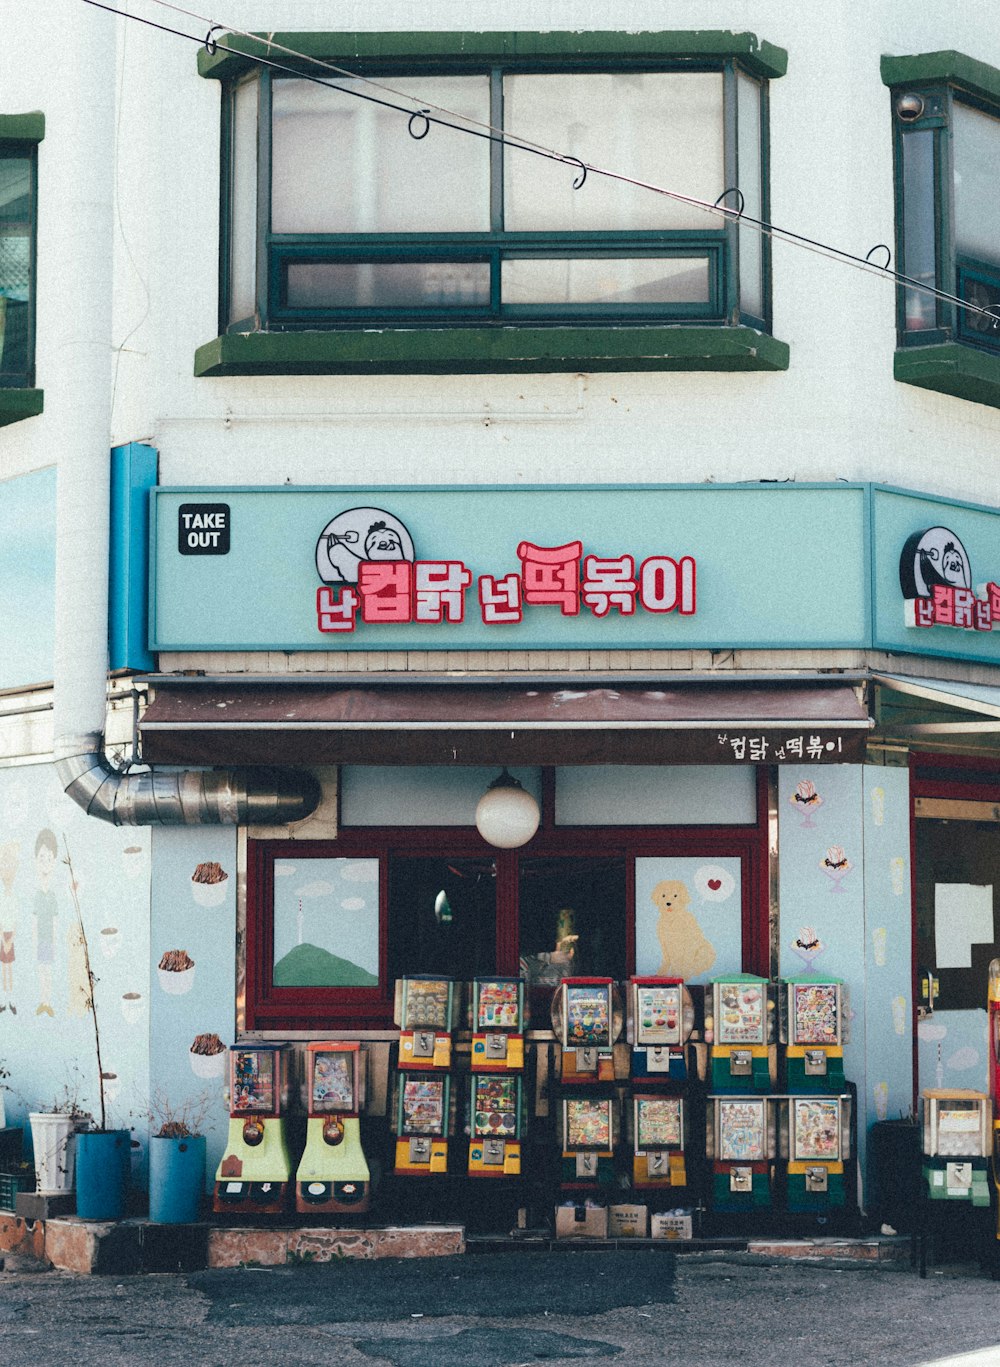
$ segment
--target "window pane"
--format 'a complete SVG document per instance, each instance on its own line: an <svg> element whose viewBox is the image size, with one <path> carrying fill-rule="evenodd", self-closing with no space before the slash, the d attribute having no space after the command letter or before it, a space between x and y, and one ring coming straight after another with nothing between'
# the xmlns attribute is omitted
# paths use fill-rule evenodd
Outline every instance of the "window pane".
<svg viewBox="0 0 1000 1367"><path fill-rule="evenodd" d="M978 1009L983 1003L989 962L996 954L997 929L1000 924L1000 881L996 875L1000 862L1000 831L995 823L927 818L916 822L916 904L918 965L933 969L941 981L937 1007L943 1010Z"/></svg>
<svg viewBox="0 0 1000 1367"><path fill-rule="evenodd" d="M436 262L405 261L392 263L323 262L289 263L287 270L287 305L292 308L321 308L486 307L490 300L490 271L488 262Z"/></svg>
<svg viewBox="0 0 1000 1367"><path fill-rule="evenodd" d="M737 74L738 108L738 179L745 213L756 220L762 218L761 165L761 93L760 84L741 72ZM762 239L759 229L742 225L739 231L740 311L757 318L763 318L762 254ZM732 207L738 207L738 198L730 195L725 202Z"/></svg>
<svg viewBox="0 0 1000 1367"><path fill-rule="evenodd" d="M30 306L31 234L31 159L23 157L2 157L0 161L0 373L23 378L29 368L28 343Z"/></svg>
<svg viewBox="0 0 1000 1367"><path fill-rule="evenodd" d="M375 987L379 980L379 860L338 858L334 859L277 859L274 863L274 914L273 981L276 986L331 987Z"/></svg>
<svg viewBox="0 0 1000 1367"><path fill-rule="evenodd" d="M706 303L709 298L708 259L704 257L667 259L630 258L507 259L502 265L502 300L507 305L604 305L632 306L693 303Z"/></svg>
<svg viewBox="0 0 1000 1367"><path fill-rule="evenodd" d="M299 80L279 80L273 84L272 149L272 230L277 233L484 231L489 229L489 141L435 125L419 141L409 136L407 115L345 93L354 89L393 101L393 95L371 89L365 82L343 80L338 90ZM392 78L384 82L395 90L485 124L489 122L489 81L487 76Z"/></svg>
<svg viewBox="0 0 1000 1367"><path fill-rule="evenodd" d="M478 974L496 972L496 868L492 858L470 858L410 857L396 856L389 860L389 981L404 975L436 973L467 980Z"/></svg>
<svg viewBox="0 0 1000 1367"><path fill-rule="evenodd" d="M930 129L905 132L901 139L902 154L903 228L903 273L932 287L936 281L934 186L934 134ZM904 291L904 315L906 330L932 328L936 326L936 302L934 296L920 290L909 288Z"/></svg>
<svg viewBox="0 0 1000 1367"><path fill-rule="evenodd" d="M992 263L1000 262L1000 239L997 232L997 188L1000 183L1000 120L955 101L953 109L953 150L955 241L956 253Z"/></svg>
<svg viewBox="0 0 1000 1367"><path fill-rule="evenodd" d="M255 310L256 245L257 229L257 154L259 81L255 78L241 84L234 93L232 120L232 185L230 241L230 321L235 322L252 316Z"/></svg>
<svg viewBox="0 0 1000 1367"><path fill-rule="evenodd" d="M504 125L509 133L631 177L711 202L725 189L723 150L723 89L721 73L620 73L612 74L508 76L504 82ZM716 229L714 216L651 192L590 174L581 190L573 190L574 169L510 147L505 152L505 226L510 231Z"/></svg>

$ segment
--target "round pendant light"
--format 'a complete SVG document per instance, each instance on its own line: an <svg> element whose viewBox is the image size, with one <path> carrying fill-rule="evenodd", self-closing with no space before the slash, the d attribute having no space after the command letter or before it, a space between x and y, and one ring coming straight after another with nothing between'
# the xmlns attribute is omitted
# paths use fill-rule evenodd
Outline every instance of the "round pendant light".
<svg viewBox="0 0 1000 1367"><path fill-rule="evenodd" d="M517 848L527 843L537 831L540 820L540 810L535 798L504 768L498 778L494 780L477 804L475 819L476 827L483 839L495 847L503 849Z"/></svg>

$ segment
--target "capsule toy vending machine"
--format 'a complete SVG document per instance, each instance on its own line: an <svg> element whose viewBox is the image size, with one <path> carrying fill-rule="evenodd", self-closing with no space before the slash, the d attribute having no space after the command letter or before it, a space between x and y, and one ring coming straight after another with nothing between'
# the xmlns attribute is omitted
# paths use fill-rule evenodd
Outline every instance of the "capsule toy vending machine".
<svg viewBox="0 0 1000 1367"><path fill-rule="evenodd" d="M821 1212L844 1207L846 1202L845 1164L851 1155L851 1098L849 1094L834 1096L813 1094L804 1096L791 1096L783 1099L782 1157L787 1159L786 1176L786 1204L789 1211L795 1213Z"/></svg>
<svg viewBox="0 0 1000 1367"><path fill-rule="evenodd" d="M615 1079L613 1046L622 1029L623 1015L617 989L612 978L563 978L553 995L551 1011L554 1033L561 1046L561 1080L563 1084L594 1083L613 1083Z"/></svg>
<svg viewBox="0 0 1000 1367"><path fill-rule="evenodd" d="M303 1213L364 1213L370 1205L370 1172L361 1143L360 1116L364 1091L364 1055L360 1043L310 1042L307 1047L307 1131L305 1148L296 1173L296 1210Z"/></svg>
<svg viewBox="0 0 1000 1367"><path fill-rule="evenodd" d="M561 1101L558 1116L558 1127L562 1153L561 1189L567 1191L592 1189L614 1183L614 1151L618 1136L618 1103L614 1096L566 1096Z"/></svg>
<svg viewBox="0 0 1000 1367"><path fill-rule="evenodd" d="M691 995L681 979L659 978L632 978L628 984L627 1015L627 1037L631 1047L631 1076L637 1078L682 1083L688 1080L685 1047L694 1025L694 1009Z"/></svg>
<svg viewBox="0 0 1000 1367"><path fill-rule="evenodd" d="M632 1142L632 1187L637 1190L653 1190L685 1187L687 1183L685 1148L687 1133L687 1099L680 1095L632 1093L629 1131Z"/></svg>
<svg viewBox="0 0 1000 1367"><path fill-rule="evenodd" d="M453 1129L453 1104L450 1074L444 1072L432 1073L422 1070L400 1072L397 1077L395 1111L396 1135L394 1171L398 1174L412 1176L441 1175L447 1173L449 1138Z"/></svg>
<svg viewBox="0 0 1000 1367"><path fill-rule="evenodd" d="M734 974L711 982L712 1019L706 1021L706 1034L713 1031L711 1057L711 1088L713 1092L770 1092L769 1044L771 1037L771 1008L768 980L747 974Z"/></svg>
<svg viewBox="0 0 1000 1367"><path fill-rule="evenodd" d="M476 977L472 983L472 1043L471 1068L473 1072L482 1071L494 1073L524 1070L524 1033L526 1020L524 980L520 977L490 977Z"/></svg>
<svg viewBox="0 0 1000 1367"><path fill-rule="evenodd" d="M844 989L841 980L805 976L785 980L781 996L786 1088L789 1093L827 1092L842 1093L846 1087L843 1055Z"/></svg>
<svg viewBox="0 0 1000 1367"><path fill-rule="evenodd" d="M706 1153L712 1169L711 1204L715 1211L734 1213L749 1213L770 1208L772 1204L772 1171L776 1145L773 1103L772 1098L755 1095L716 1095L707 1098L706 1127Z"/></svg>
<svg viewBox="0 0 1000 1367"><path fill-rule="evenodd" d="M923 1155L922 1170L927 1198L933 1201L966 1201L977 1207L989 1207L990 1101L986 1093L957 1089L937 1089L923 1091Z"/></svg>
<svg viewBox="0 0 1000 1367"><path fill-rule="evenodd" d="M288 1148L284 1116L288 1102L287 1056L281 1045L254 1044L229 1046L229 1092L230 1118L226 1148L216 1173L212 1209L217 1213L278 1214L284 1209L288 1188L293 1179L293 1167Z"/></svg>
<svg viewBox="0 0 1000 1367"><path fill-rule="evenodd" d="M396 986L395 1021L400 1027L398 1065L400 1069L423 1069L446 1070L451 1067L452 1047L452 1033L456 1027L460 995L459 984L451 978L435 976L412 976L399 979Z"/></svg>
<svg viewBox="0 0 1000 1367"><path fill-rule="evenodd" d="M521 1150L524 1121L523 1082L520 1073L471 1073L469 1079L469 1143L468 1174L475 1177L519 1177L521 1173Z"/></svg>

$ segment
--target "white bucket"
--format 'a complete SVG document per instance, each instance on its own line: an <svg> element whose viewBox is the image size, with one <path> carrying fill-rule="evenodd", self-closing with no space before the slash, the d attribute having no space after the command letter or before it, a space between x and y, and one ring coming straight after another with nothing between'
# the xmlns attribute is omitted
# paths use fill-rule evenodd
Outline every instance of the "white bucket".
<svg viewBox="0 0 1000 1367"><path fill-rule="evenodd" d="M54 1195L68 1192L73 1189L75 1154L75 1132L73 1118L67 1114L51 1113L29 1113L34 1155L37 1190L39 1194Z"/></svg>

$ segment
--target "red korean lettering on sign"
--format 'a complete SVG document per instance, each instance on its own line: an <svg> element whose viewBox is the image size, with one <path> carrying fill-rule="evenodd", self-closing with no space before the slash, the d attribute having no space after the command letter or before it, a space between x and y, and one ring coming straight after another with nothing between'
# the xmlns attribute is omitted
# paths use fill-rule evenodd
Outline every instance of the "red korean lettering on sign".
<svg viewBox="0 0 1000 1367"><path fill-rule="evenodd" d="M523 540L517 547L517 555L522 564L523 599L526 604L559 606L562 614L574 616L579 613L580 595L579 572L582 543L578 541L555 547L541 547Z"/></svg>
<svg viewBox="0 0 1000 1367"><path fill-rule="evenodd" d="M381 562L377 561L361 561L358 570L358 586L361 598L362 621L366 623L407 623L412 620L413 574L413 565L406 561Z"/></svg>
<svg viewBox="0 0 1000 1367"><path fill-rule="evenodd" d="M339 600L335 597L334 590L328 586L322 586L317 590L316 605L318 630L325 633L354 631L355 627L357 610L360 603L359 595L352 587L346 586L342 589Z"/></svg>
<svg viewBox="0 0 1000 1367"><path fill-rule="evenodd" d="M472 581L472 575L462 561L426 562L420 561L415 563L415 607L414 620L418 622L438 623L446 621L460 624L464 619L465 591Z"/></svg>
<svg viewBox="0 0 1000 1367"><path fill-rule="evenodd" d="M521 580L518 575L511 573L498 580L492 575L480 575L478 588L482 620L486 625L516 624L522 621L523 614L521 600Z"/></svg>
<svg viewBox="0 0 1000 1367"><path fill-rule="evenodd" d="M629 554L616 558L605 558L589 555L584 560L584 578L582 588L583 601L597 617L605 617L613 606L623 615L634 615L638 586L635 576L634 558Z"/></svg>
<svg viewBox="0 0 1000 1367"><path fill-rule="evenodd" d="M643 607L646 611L665 613L677 609L681 615L693 615L696 610L696 563L693 557L683 557L678 560L665 556L648 557L641 565L639 573L639 596Z"/></svg>

